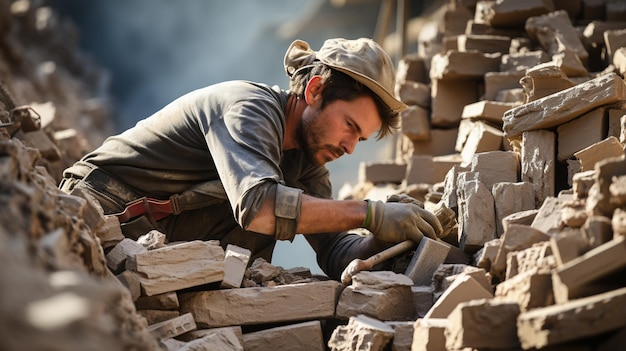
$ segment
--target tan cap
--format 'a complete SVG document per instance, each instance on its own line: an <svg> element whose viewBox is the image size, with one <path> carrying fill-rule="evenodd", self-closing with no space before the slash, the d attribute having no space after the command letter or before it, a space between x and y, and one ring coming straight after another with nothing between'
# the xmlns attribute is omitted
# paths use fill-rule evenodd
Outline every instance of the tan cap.
<svg viewBox="0 0 626 351"><path fill-rule="evenodd" d="M382 99L384 103L397 113L409 108L394 96L395 80L395 71L390 58L384 50L374 41L368 38L361 38L354 40L339 38L326 40L318 52L313 51L305 41L295 40L288 49L284 59L285 71L290 77L299 69L313 65L316 60L328 66L344 73L366 86Z"/></svg>

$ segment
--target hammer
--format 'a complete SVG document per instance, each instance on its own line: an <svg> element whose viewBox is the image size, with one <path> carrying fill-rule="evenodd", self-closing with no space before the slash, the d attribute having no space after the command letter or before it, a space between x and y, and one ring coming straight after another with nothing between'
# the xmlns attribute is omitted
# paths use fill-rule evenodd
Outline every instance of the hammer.
<svg viewBox="0 0 626 351"><path fill-rule="evenodd" d="M343 284L350 284L353 276L363 270L369 270L375 265L393 257L415 246L415 242L411 240L405 240L390 247L364 260L360 259L353 259L350 263L344 270L341 275L341 280Z"/></svg>

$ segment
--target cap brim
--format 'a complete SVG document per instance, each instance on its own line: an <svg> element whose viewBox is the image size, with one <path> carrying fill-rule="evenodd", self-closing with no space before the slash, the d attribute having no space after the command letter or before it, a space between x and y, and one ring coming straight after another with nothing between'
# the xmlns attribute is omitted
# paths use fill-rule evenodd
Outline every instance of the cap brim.
<svg viewBox="0 0 626 351"><path fill-rule="evenodd" d="M401 112L409 108L408 106L399 100L395 98L395 96L382 87L382 86L375 81L364 75L354 71L341 67L330 65L329 66L348 75L360 83L364 85L370 89L374 93L381 98L386 105L391 109L396 112Z"/></svg>

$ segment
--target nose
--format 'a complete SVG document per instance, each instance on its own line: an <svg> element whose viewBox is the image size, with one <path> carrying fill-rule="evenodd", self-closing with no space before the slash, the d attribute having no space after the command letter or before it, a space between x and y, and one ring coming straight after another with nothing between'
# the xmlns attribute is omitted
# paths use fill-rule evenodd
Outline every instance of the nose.
<svg viewBox="0 0 626 351"><path fill-rule="evenodd" d="M343 148L344 152L348 154L352 154L354 151L356 147L356 145L359 140L358 138L349 138L351 139L347 139L342 142L341 147Z"/></svg>

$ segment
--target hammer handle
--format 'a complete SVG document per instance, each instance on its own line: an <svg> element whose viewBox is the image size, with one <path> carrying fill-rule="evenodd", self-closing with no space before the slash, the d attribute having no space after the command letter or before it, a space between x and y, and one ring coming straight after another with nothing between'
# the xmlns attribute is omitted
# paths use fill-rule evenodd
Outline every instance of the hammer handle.
<svg viewBox="0 0 626 351"><path fill-rule="evenodd" d="M405 251L412 248L416 244L411 240L405 240L390 247L366 259L365 261L370 268L377 264L396 256Z"/></svg>

